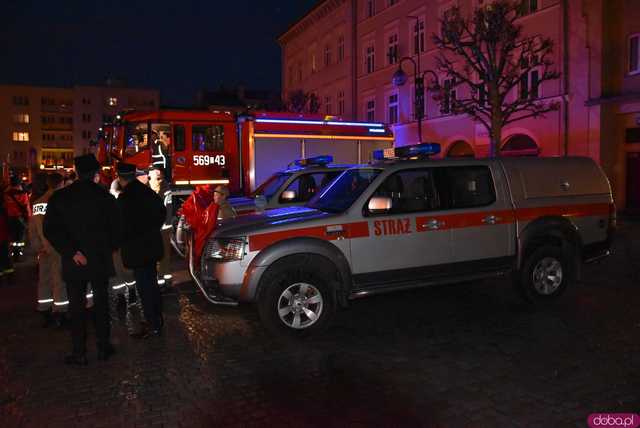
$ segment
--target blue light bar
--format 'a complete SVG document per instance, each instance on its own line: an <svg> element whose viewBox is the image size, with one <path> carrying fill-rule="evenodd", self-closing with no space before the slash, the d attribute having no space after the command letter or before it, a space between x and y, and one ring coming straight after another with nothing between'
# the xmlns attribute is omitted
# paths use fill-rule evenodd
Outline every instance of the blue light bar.
<svg viewBox="0 0 640 428"><path fill-rule="evenodd" d="M333 162L333 156L329 155L325 155L323 156L318 156L310 158L296 160L294 163L297 166L320 165L325 165Z"/></svg>
<svg viewBox="0 0 640 428"><path fill-rule="evenodd" d="M395 159L404 159L416 157L426 157L440 153L442 147L437 143L424 143L415 145L398 147L394 149L381 149L373 151L372 154L373 160Z"/></svg>
<svg viewBox="0 0 640 428"><path fill-rule="evenodd" d="M371 129L371 127L368 131L372 133L385 133L386 131L384 129L376 128Z"/></svg>

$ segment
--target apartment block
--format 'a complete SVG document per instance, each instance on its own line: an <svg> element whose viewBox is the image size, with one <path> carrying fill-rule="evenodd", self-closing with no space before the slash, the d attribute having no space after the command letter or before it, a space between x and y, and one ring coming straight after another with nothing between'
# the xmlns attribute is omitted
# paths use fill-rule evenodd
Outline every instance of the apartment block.
<svg viewBox="0 0 640 428"><path fill-rule="evenodd" d="M104 122L110 121L117 112L131 108L146 110L159 108L159 92L155 90L130 88L115 86L75 86L71 88L64 88L18 85L0 85L0 157L3 169L12 168L21 172L26 172L36 169L52 169L72 166L74 156L90 152L90 143L96 139L97 132Z"/></svg>

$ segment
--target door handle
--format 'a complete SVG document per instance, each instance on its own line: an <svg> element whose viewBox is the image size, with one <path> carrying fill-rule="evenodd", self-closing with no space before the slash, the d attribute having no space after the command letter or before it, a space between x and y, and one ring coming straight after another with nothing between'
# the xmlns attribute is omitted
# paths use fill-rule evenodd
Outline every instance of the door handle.
<svg viewBox="0 0 640 428"><path fill-rule="evenodd" d="M501 220L501 218L494 215L490 215L482 219L482 221L484 224L488 224L493 225L497 223L497 222Z"/></svg>

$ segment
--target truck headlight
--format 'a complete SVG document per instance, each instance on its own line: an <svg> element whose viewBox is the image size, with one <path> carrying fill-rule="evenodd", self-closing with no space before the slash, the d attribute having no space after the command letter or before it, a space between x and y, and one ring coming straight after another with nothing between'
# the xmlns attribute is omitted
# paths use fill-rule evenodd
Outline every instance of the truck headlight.
<svg viewBox="0 0 640 428"><path fill-rule="evenodd" d="M212 239L208 242L204 253L206 258L222 262L243 260L242 259L244 255L245 243L245 238L219 238L217 239Z"/></svg>

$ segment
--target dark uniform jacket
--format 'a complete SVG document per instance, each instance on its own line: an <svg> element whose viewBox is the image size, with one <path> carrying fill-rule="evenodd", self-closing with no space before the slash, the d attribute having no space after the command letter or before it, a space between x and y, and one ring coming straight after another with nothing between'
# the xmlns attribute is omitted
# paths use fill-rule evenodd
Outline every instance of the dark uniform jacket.
<svg viewBox="0 0 640 428"><path fill-rule="evenodd" d="M117 200L124 220L124 230L121 248L121 253L124 266L131 269L148 266L160 260L163 255L163 243L161 233L161 228L165 220L166 212L163 201L154 191L137 180L133 180L124 189Z"/></svg>
<svg viewBox="0 0 640 428"><path fill-rule="evenodd" d="M92 280L113 276L114 270L112 253L117 249L121 232L121 221L115 198L99 185L89 180L78 180L69 186L55 192L49 200L43 223L43 232L45 237L62 257L63 278L65 281ZM72 259L78 250L87 258L87 266L77 266Z"/></svg>

